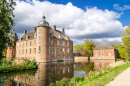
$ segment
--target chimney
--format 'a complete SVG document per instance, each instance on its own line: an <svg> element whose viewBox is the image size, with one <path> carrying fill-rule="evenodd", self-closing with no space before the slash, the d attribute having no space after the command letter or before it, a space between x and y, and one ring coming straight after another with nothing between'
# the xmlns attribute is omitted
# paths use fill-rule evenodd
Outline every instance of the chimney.
<svg viewBox="0 0 130 86"><path fill-rule="evenodd" d="M24 29L24 36L27 32L26 29L25 31Z"/></svg>
<svg viewBox="0 0 130 86"><path fill-rule="evenodd" d="M62 28L62 33L65 33L64 28Z"/></svg>
<svg viewBox="0 0 130 86"><path fill-rule="evenodd" d="M56 25L53 25L53 30L56 30Z"/></svg>
<svg viewBox="0 0 130 86"><path fill-rule="evenodd" d="M36 27L34 27L33 30L34 33L36 31Z"/></svg>

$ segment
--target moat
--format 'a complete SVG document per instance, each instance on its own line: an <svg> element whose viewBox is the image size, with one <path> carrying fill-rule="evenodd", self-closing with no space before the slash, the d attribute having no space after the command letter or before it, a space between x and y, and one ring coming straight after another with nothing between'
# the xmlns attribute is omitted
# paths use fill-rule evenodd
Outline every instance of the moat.
<svg viewBox="0 0 130 86"><path fill-rule="evenodd" d="M84 77L87 72L88 74L90 70L91 71L102 69L106 67L108 67L112 65L115 61L116 60L96 60L92 61L80 61L74 62L70 61L66 62L60 62L44 63L40 63L37 70L30 70L18 72L4 73L0 73L0 86L49 86L50 83L53 83L62 79L63 78L69 78L69 79L75 76L80 75Z"/></svg>

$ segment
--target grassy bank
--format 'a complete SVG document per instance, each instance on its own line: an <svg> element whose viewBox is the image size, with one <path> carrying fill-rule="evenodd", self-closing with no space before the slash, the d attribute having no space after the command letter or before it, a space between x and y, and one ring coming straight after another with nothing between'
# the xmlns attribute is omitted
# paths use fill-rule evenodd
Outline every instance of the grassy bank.
<svg viewBox="0 0 130 86"><path fill-rule="evenodd" d="M115 79L114 78L125 70L129 67L130 67L130 62L125 64L124 64L120 66L114 67L106 68L102 70L90 72L89 74L85 76L86 77L85 80L86 81L80 82L75 86L84 86L82 85L87 86L103 86L107 84L111 81Z"/></svg>
<svg viewBox="0 0 130 86"><path fill-rule="evenodd" d="M106 69L96 71L92 71L87 74L86 74L84 78L82 76L78 76L74 77L71 79L70 80L65 78L60 81L57 81L57 82L50 85L51 86L104 86L110 82L110 81L114 80L114 78L125 70L129 67L130 67L130 62L127 63L120 66L114 67L104 68Z"/></svg>
<svg viewBox="0 0 130 86"><path fill-rule="evenodd" d="M6 72L19 71L25 70L34 69L38 67L39 66L35 63L37 62L26 60L20 59L16 59L9 61L9 60L5 58L4 60L3 58L0 62L1 62L0 67L0 72Z"/></svg>

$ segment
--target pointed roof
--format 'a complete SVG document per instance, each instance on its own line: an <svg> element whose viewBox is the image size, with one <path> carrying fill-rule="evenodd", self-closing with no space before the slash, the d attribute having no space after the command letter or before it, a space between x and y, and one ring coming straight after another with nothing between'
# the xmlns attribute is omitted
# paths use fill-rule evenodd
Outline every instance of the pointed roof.
<svg viewBox="0 0 130 86"><path fill-rule="evenodd" d="M16 36L17 38L17 34L13 31L15 30L13 29L10 34L9 36Z"/></svg>
<svg viewBox="0 0 130 86"><path fill-rule="evenodd" d="M112 45L107 42L103 42L101 43L94 48L94 50L98 50L105 49L116 49L116 48L112 46Z"/></svg>

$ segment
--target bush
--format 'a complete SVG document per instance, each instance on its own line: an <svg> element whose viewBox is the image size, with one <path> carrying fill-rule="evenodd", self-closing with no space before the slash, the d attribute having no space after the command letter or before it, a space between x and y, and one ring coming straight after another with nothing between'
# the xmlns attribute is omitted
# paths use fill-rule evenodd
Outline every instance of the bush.
<svg viewBox="0 0 130 86"><path fill-rule="evenodd" d="M0 68L0 72L5 72L18 71L29 69L31 69L38 68L38 64L37 66L36 62L32 61L19 59L15 59L11 61L10 61L6 58L4 59L2 59L1 62Z"/></svg>

